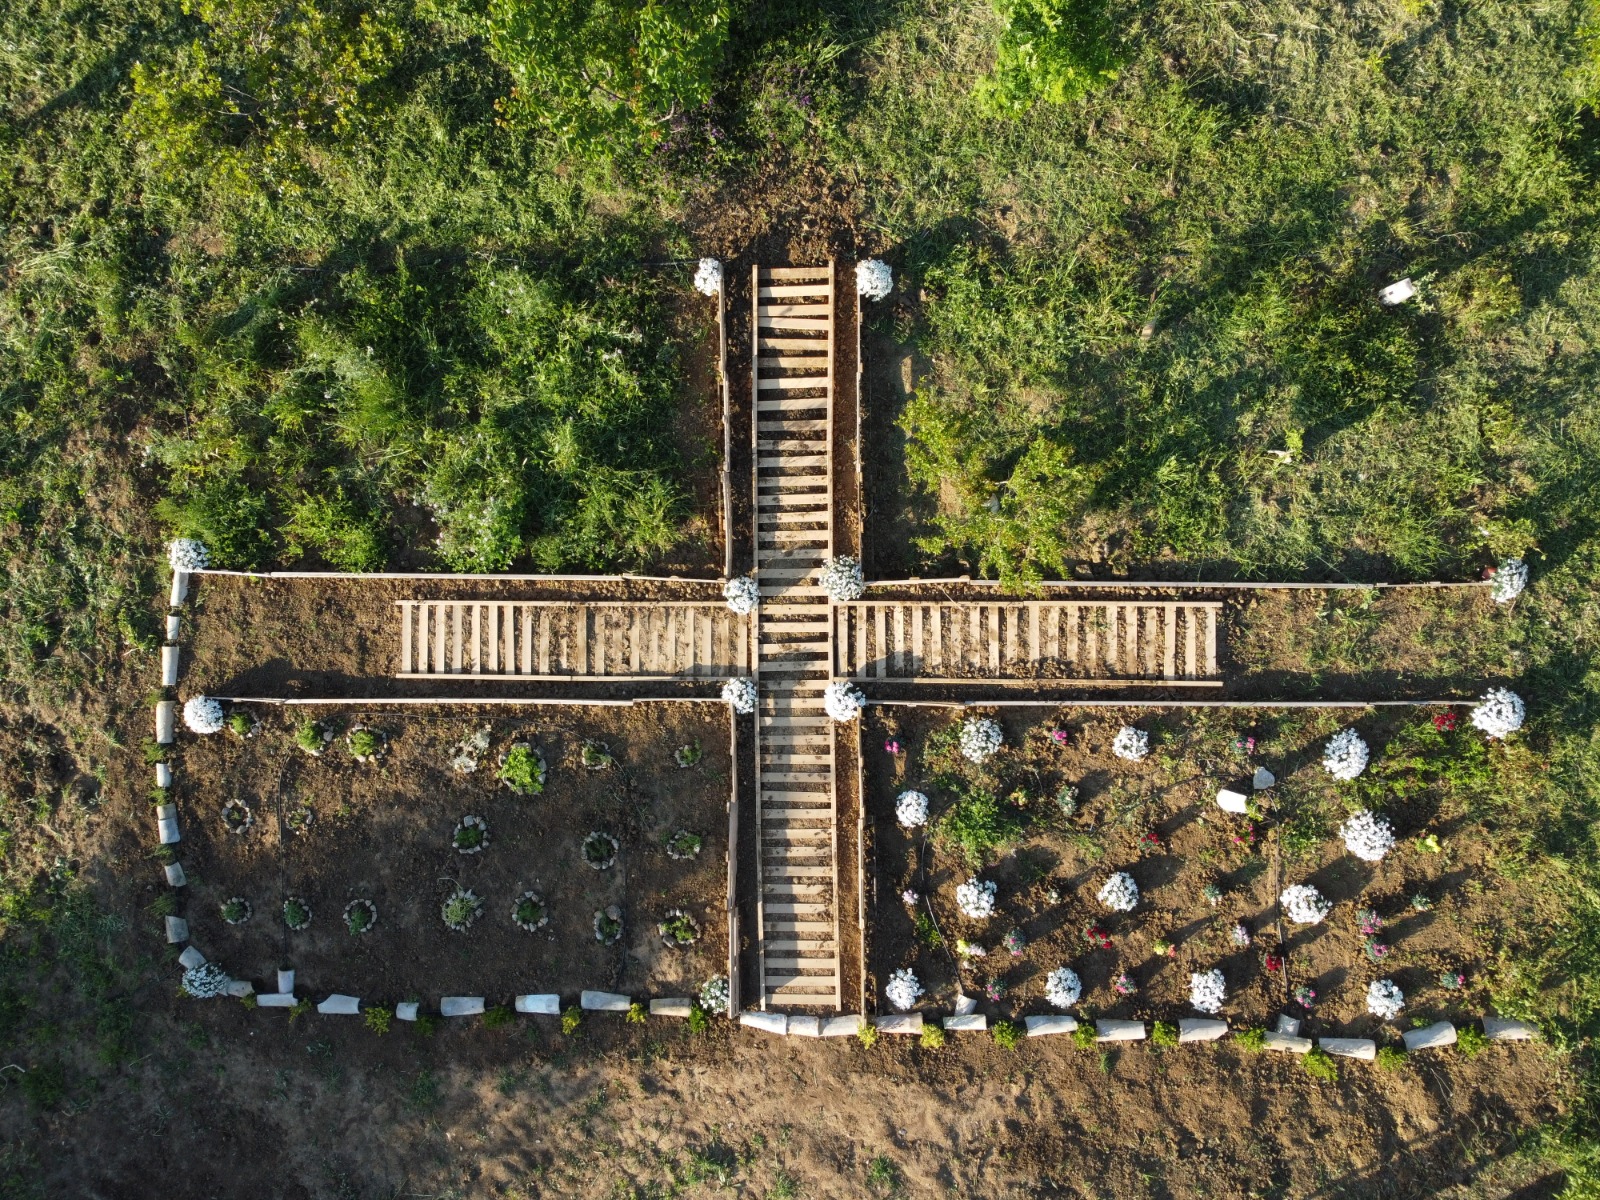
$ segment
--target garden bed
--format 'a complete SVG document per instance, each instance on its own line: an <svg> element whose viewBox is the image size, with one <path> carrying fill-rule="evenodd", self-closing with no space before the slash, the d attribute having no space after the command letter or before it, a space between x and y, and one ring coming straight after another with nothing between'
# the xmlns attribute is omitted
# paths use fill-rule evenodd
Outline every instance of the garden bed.
<svg viewBox="0 0 1600 1200"><path fill-rule="evenodd" d="M465 709L438 716L364 711L327 720L336 735L320 757L299 748L293 735L309 710L264 710L254 737L225 732L185 743L175 791L185 833L178 850L190 877L188 913L195 944L231 973L270 989L275 968L294 967L301 995L353 994L372 1004L464 993L507 1004L514 994L594 988L641 994L690 994L726 967L725 862L729 768L726 713L716 706L656 704L636 708L478 713ZM499 757L527 742L549 766L542 793L519 796L497 778ZM667 948L657 930L670 909L684 909L701 936L688 948ZM458 933L447 926L441 909L459 888L482 902L477 912ZM608 834L618 843L614 861L600 870L584 856L583 844L590 833ZM348 735L357 725L371 729L379 745L373 761L357 761ZM475 771L459 772L450 765L468 736L484 730ZM610 909L620 912L623 933L613 945L597 940L595 916ZM290 931L282 907L292 896L311 912L304 930ZM241 925L224 922L221 906L241 896L254 912ZM221 815L228 803L244 805L253 820L235 833ZM679 767L676 751L699 744L699 761Z"/></svg>

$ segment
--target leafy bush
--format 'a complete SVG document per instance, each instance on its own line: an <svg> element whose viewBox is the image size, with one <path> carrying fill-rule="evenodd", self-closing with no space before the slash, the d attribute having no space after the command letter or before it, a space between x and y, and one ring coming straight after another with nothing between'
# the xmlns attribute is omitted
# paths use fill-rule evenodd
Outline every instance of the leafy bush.
<svg viewBox="0 0 1600 1200"><path fill-rule="evenodd" d="M1020 1023L1002 1019L996 1021L991 1028L991 1032L994 1043L1003 1049L1014 1050L1020 1045L1026 1036L1024 1027Z"/></svg>
<svg viewBox="0 0 1600 1200"><path fill-rule="evenodd" d="M517 795L533 795L542 793L545 784L546 768L542 755L530 745L519 743L510 748L500 769L499 776Z"/></svg>
<svg viewBox="0 0 1600 1200"><path fill-rule="evenodd" d="M1071 1039L1076 1047L1083 1050L1094 1050L1097 1045L1097 1034L1093 1021L1083 1020L1072 1030Z"/></svg>
<svg viewBox="0 0 1600 1200"><path fill-rule="evenodd" d="M321 725L313 719L308 718L297 726L295 733L295 742L301 749L310 753L320 753L325 747L325 742Z"/></svg>
<svg viewBox="0 0 1600 1200"><path fill-rule="evenodd" d="M857 1033L858 1040L863 1047L870 1050L878 1045L881 1036L876 1026L865 1019Z"/></svg>
<svg viewBox="0 0 1600 1200"><path fill-rule="evenodd" d="M1156 1047L1167 1048L1174 1047L1179 1044L1177 1027L1171 1023L1157 1020L1152 1024L1151 1041Z"/></svg>
<svg viewBox="0 0 1600 1200"><path fill-rule="evenodd" d="M1058 104L1073 100L1113 79L1122 59L1113 45L1111 23L1105 0L995 0L995 7L1006 22L993 72L979 84L978 96L994 110L1017 116L1039 99Z"/></svg>
<svg viewBox="0 0 1600 1200"><path fill-rule="evenodd" d="M482 1017L482 1024L485 1029L493 1030L505 1027L515 1021L513 1010L503 1005L496 1005L488 1007Z"/></svg>
<svg viewBox="0 0 1600 1200"><path fill-rule="evenodd" d="M942 1025L932 1020L925 1022L921 1033L920 1044L924 1049L935 1050L940 1049L946 1044L946 1032Z"/></svg>
<svg viewBox="0 0 1600 1200"><path fill-rule="evenodd" d="M1488 1038L1476 1025L1463 1025L1457 1027L1457 1038L1456 1045L1459 1052L1467 1058L1474 1058L1491 1044Z"/></svg>
<svg viewBox="0 0 1600 1200"><path fill-rule="evenodd" d="M648 1018L648 1010L644 1004L639 1002L633 1002L629 1006L626 1017L627 1022L633 1024L645 1024Z"/></svg>
<svg viewBox="0 0 1600 1200"><path fill-rule="evenodd" d="M688 1021L688 1028L692 1034L702 1034L708 1031L711 1025L710 1015L698 1004L691 1005Z"/></svg>
<svg viewBox="0 0 1600 1200"><path fill-rule="evenodd" d="M352 755L363 758L369 758L376 754L381 747L381 742L379 736L374 730L363 728L351 731L348 740L349 747Z"/></svg>
<svg viewBox="0 0 1600 1200"><path fill-rule="evenodd" d="M1335 1082L1338 1077L1338 1072L1332 1056L1325 1050L1320 1047L1314 1047L1302 1057L1302 1064L1306 1072L1314 1078L1328 1082Z"/></svg>
<svg viewBox="0 0 1600 1200"><path fill-rule="evenodd" d="M1022 834L1023 823L1012 807L987 790L974 787L964 791L938 820L935 826L935 835L943 844L961 851L972 866L981 865L991 855L1009 845Z"/></svg>
<svg viewBox="0 0 1600 1200"><path fill-rule="evenodd" d="M365 1026L375 1034L382 1035L389 1032L394 1014L392 1009L381 1006L372 1006L364 1009L363 1018Z"/></svg>
<svg viewBox="0 0 1600 1200"><path fill-rule="evenodd" d="M1266 1029L1256 1027L1241 1031L1235 1034L1234 1040L1242 1049L1252 1052L1260 1052L1265 1050L1266 1040Z"/></svg>
<svg viewBox="0 0 1600 1200"><path fill-rule="evenodd" d="M580 1006L573 1005L563 1011L560 1022L561 1032L567 1036L574 1036L579 1032L583 1019L583 1012Z"/></svg>
<svg viewBox="0 0 1600 1200"><path fill-rule="evenodd" d="M1407 1065L1407 1053L1402 1047L1393 1045L1386 1045L1378 1048L1375 1061L1378 1066L1387 1071L1398 1071Z"/></svg>

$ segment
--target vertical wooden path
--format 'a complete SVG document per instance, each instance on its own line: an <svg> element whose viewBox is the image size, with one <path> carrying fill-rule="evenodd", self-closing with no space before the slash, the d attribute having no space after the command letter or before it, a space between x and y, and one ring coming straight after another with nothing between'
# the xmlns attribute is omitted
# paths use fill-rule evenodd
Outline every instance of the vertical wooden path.
<svg viewBox="0 0 1600 1200"><path fill-rule="evenodd" d="M821 699L831 671L833 619L829 599L817 583L816 572L833 551L834 270L831 262L823 267L753 268L753 472L756 576L760 587L754 666L759 692L756 728L759 1006L840 1008L842 1000L838 904L837 796L834 733Z"/></svg>

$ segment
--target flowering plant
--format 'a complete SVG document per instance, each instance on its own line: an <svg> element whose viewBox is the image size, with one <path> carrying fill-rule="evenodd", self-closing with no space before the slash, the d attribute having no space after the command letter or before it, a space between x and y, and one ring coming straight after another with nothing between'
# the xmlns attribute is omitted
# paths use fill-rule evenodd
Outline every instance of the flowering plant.
<svg viewBox="0 0 1600 1200"><path fill-rule="evenodd" d="M1232 842L1236 844L1248 847L1254 846L1257 839L1255 823L1247 822L1242 829L1235 832L1230 835Z"/></svg>
<svg viewBox="0 0 1600 1200"><path fill-rule="evenodd" d="M721 699L729 704L734 712L741 715L755 712L757 700L757 688L753 679L746 677L727 679L721 690Z"/></svg>
<svg viewBox="0 0 1600 1200"><path fill-rule="evenodd" d="M955 951L958 957L963 960L964 966L967 960L987 957L987 950L981 945L962 938L955 942Z"/></svg>
<svg viewBox="0 0 1600 1200"><path fill-rule="evenodd" d="M168 562L174 572L189 573L205 569L210 561L208 548L199 540L179 537L173 540L168 547Z"/></svg>
<svg viewBox="0 0 1600 1200"><path fill-rule="evenodd" d="M1347 851L1364 861L1371 862L1380 862L1396 843L1393 828L1387 820L1363 809L1349 817L1340 829Z"/></svg>
<svg viewBox="0 0 1600 1200"><path fill-rule="evenodd" d="M1445 970L1439 977L1440 986L1448 990L1458 990L1464 987L1465 981L1464 973L1454 970Z"/></svg>
<svg viewBox="0 0 1600 1200"><path fill-rule="evenodd" d="M1371 962L1380 963L1388 956L1391 950L1390 946L1370 937L1364 943L1364 950Z"/></svg>
<svg viewBox="0 0 1600 1200"><path fill-rule="evenodd" d="M1280 972L1284 969L1285 961L1281 954L1273 952L1267 952L1262 959L1264 971L1274 974Z"/></svg>
<svg viewBox="0 0 1600 1200"><path fill-rule="evenodd" d="M1234 746L1236 751L1242 754L1247 755L1252 754L1256 745L1256 739L1252 736L1242 736L1235 739Z"/></svg>
<svg viewBox="0 0 1600 1200"><path fill-rule="evenodd" d="M1231 939L1234 945L1241 948L1248 947L1252 941L1252 935L1250 929L1243 921L1235 923L1230 933Z"/></svg>
<svg viewBox="0 0 1600 1200"><path fill-rule="evenodd" d="M1130 761L1140 761L1148 755L1149 747L1149 736L1147 732L1130 726L1122 726L1114 738L1112 744L1112 751L1115 756Z"/></svg>
<svg viewBox="0 0 1600 1200"><path fill-rule="evenodd" d="M1112 982L1112 988L1118 995L1125 996L1133 994L1137 989L1136 984L1128 974L1124 972L1118 974Z"/></svg>
<svg viewBox="0 0 1600 1200"><path fill-rule="evenodd" d="M1432 719L1435 729L1442 733L1454 732L1458 724L1458 718L1455 712L1451 711L1435 714Z"/></svg>
<svg viewBox="0 0 1600 1200"><path fill-rule="evenodd" d="M1356 916L1360 933L1364 936L1371 936L1377 933L1382 927L1382 921L1376 911L1369 908L1362 908L1357 910Z"/></svg>
<svg viewBox="0 0 1600 1200"><path fill-rule="evenodd" d="M1003 742L1003 733L999 725L991 719L979 717L970 717L963 723L959 736L959 746L962 756L973 763L981 763L998 751Z"/></svg>
<svg viewBox="0 0 1600 1200"><path fill-rule="evenodd" d="M1012 957L1021 957L1026 947L1026 938L1020 929L1013 928L1005 934L1001 941L1001 947L1007 951Z"/></svg>
<svg viewBox="0 0 1600 1200"><path fill-rule="evenodd" d="M1368 745L1355 729L1347 728L1334 735L1325 748L1323 763L1326 771L1336 779L1347 781L1357 778L1366 768L1370 755Z"/></svg>
<svg viewBox="0 0 1600 1200"><path fill-rule="evenodd" d="M1047 1001L1054 1007L1065 1009L1077 1003L1082 993L1082 983L1077 973L1070 968L1063 966L1053 970L1046 976L1045 991Z"/></svg>
<svg viewBox="0 0 1600 1200"><path fill-rule="evenodd" d="M1138 903L1139 893L1135 880L1125 872L1117 872L1110 876L1102 886L1098 894L1099 901L1109 909L1120 912L1131 912Z"/></svg>
<svg viewBox="0 0 1600 1200"><path fill-rule="evenodd" d="M864 706L866 698L862 692L847 680L833 680L824 689L824 707L828 715L836 722L847 723L856 719L860 714Z"/></svg>
<svg viewBox="0 0 1600 1200"><path fill-rule="evenodd" d="M1493 575L1492 597L1495 602L1501 604L1507 603L1519 596L1526 587L1529 576L1529 570L1524 560L1519 557L1515 557L1503 561Z"/></svg>
<svg viewBox="0 0 1600 1200"><path fill-rule="evenodd" d="M1157 957L1176 958L1178 953L1178 948L1175 943L1164 938L1160 938L1153 941L1152 950Z"/></svg>
<svg viewBox="0 0 1600 1200"><path fill-rule="evenodd" d="M923 993L923 988L914 972L909 968L902 968L893 972L884 989L885 998L897 1011L909 1011Z"/></svg>
<svg viewBox="0 0 1600 1200"><path fill-rule="evenodd" d="M1190 1001L1195 1009L1205 1014L1214 1014L1220 1011L1226 995L1225 981L1221 969L1213 969L1208 971L1193 973L1190 978Z"/></svg>
<svg viewBox="0 0 1600 1200"><path fill-rule="evenodd" d="M718 294L722 290L723 270L721 262L715 258L705 257L699 260L693 282L695 290L708 297Z"/></svg>
<svg viewBox="0 0 1600 1200"><path fill-rule="evenodd" d="M1395 983L1387 978L1370 982L1366 996L1367 1010L1372 1015L1386 1021L1391 1020L1398 1016L1404 1005L1404 995Z"/></svg>
<svg viewBox="0 0 1600 1200"><path fill-rule="evenodd" d="M920 895L916 890L908 888L901 893L901 900L909 907L914 907L920 902Z"/></svg>
<svg viewBox="0 0 1600 1200"><path fill-rule="evenodd" d="M1219 905L1223 897L1223 892L1220 886L1213 881L1204 885L1202 889L1202 897L1212 908Z"/></svg>
<svg viewBox="0 0 1600 1200"><path fill-rule="evenodd" d="M987 919L994 914L997 885L992 881L981 881L974 876L956 888L956 899L959 910L967 917L976 920Z"/></svg>
<svg viewBox="0 0 1600 1200"><path fill-rule="evenodd" d="M1148 831L1140 839L1141 846L1147 846L1156 849L1161 849L1163 845L1162 841L1158 832L1154 831Z"/></svg>
<svg viewBox="0 0 1600 1200"><path fill-rule="evenodd" d="M1109 949L1112 945L1112 940L1109 934L1101 927L1091 922L1084 927L1084 935L1090 949Z"/></svg>
<svg viewBox="0 0 1600 1200"><path fill-rule="evenodd" d="M852 556L838 556L825 561L819 571L817 582L834 602L841 603L851 601L860 597L864 590L864 577L860 562Z"/></svg>
<svg viewBox="0 0 1600 1200"><path fill-rule="evenodd" d="M194 696L186 701L183 708L183 717L186 727L196 734L209 735L219 732L224 726L224 718L222 705L218 700L204 696Z"/></svg>
<svg viewBox="0 0 1600 1200"><path fill-rule="evenodd" d="M187 969L182 977L181 986L183 993L193 999L205 999L214 998L224 995L231 981L226 973L214 963L206 962Z"/></svg>
<svg viewBox="0 0 1600 1200"><path fill-rule="evenodd" d="M856 284L858 293L862 298L872 301L882 300L891 292L893 285L893 274L890 265L876 258L859 261L856 266Z"/></svg>
<svg viewBox="0 0 1600 1200"><path fill-rule="evenodd" d="M1294 990L1293 997L1303 1008L1309 1009L1313 1007L1317 994L1315 990L1308 985L1301 985Z"/></svg>
<svg viewBox="0 0 1600 1200"><path fill-rule="evenodd" d="M984 992L986 999L993 1003L998 1002L1006 995L1007 987L1003 979L997 977L987 980L984 986Z"/></svg>
<svg viewBox="0 0 1600 1200"><path fill-rule="evenodd" d="M1319 924L1326 916L1332 906L1315 887L1307 884L1295 884L1285 889L1280 896L1280 902L1290 920L1297 924Z"/></svg>
<svg viewBox="0 0 1600 1200"><path fill-rule="evenodd" d="M1524 701L1515 693L1503 688L1496 688L1486 692L1481 703L1472 710L1472 723L1490 738L1495 740L1504 739L1523 726L1526 713Z"/></svg>
<svg viewBox="0 0 1600 1200"><path fill-rule="evenodd" d="M730 579L724 584L723 592L729 611L739 615L744 615L755 611L759 604L760 596L758 583L752 576L746 575Z"/></svg>
<svg viewBox="0 0 1600 1200"><path fill-rule="evenodd" d="M1050 736L1053 742L1058 746L1063 746L1067 744L1069 740L1069 731L1065 729L1056 729L1051 731Z"/></svg>
<svg viewBox="0 0 1600 1200"><path fill-rule="evenodd" d="M906 790L898 796L896 804L896 815L898 823L905 828L915 828L927 824L929 809L929 799L925 794L915 790Z"/></svg>
<svg viewBox="0 0 1600 1200"><path fill-rule="evenodd" d="M699 997L700 1008L710 1013L720 1013L726 1011L729 1001L729 981L727 976L717 975L706 981L700 990Z"/></svg>
<svg viewBox="0 0 1600 1200"><path fill-rule="evenodd" d="M449 762L452 769L458 773L471 773L476 771L484 754L488 751L490 740L490 728L486 726L464 736L453 748Z"/></svg>
<svg viewBox="0 0 1600 1200"><path fill-rule="evenodd" d="M885 752L892 756L899 756L904 752L901 744L896 739L890 738L885 740L884 747Z"/></svg>

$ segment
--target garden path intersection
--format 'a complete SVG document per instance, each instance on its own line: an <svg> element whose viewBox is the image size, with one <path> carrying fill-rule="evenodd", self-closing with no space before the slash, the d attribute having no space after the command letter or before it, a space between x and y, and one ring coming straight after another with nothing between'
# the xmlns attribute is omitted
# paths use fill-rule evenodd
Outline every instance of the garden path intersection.
<svg viewBox="0 0 1600 1200"><path fill-rule="evenodd" d="M859 330L860 300L852 277L828 265L751 268L748 510L723 493L730 574L736 548L747 548L760 600L752 612L737 612L723 599L724 580L628 577L267 574L256 579L319 578L352 592L361 620L393 631L368 659L372 674L318 687L313 648L295 644L283 654L307 674L271 695L249 671L236 673L224 702L360 708L362 704L447 706L720 703L724 684L747 677L756 683L756 711L728 718L734 768L729 805L728 888L730 1007L826 1014L870 1009L863 761L858 722L837 723L824 707L828 684L848 680L866 703L981 707L1271 705L1271 698L1234 693L1228 634L1233 602L1256 591L1320 585L1258 585L1088 580L1048 581L1017 595L969 578L864 583L845 600L822 585L824 566L860 544L839 525L844 480L860 477L859 384L844 370L839 316ZM1462 703L1471 696L1379 696L1323 701L1301 690L1291 704ZM187 598L189 574L174 578L174 609ZM178 684L176 642L162 679ZM158 736L173 737L171 708L158 722ZM724 396L730 383L723 334ZM841 420L841 390L851 411Z"/></svg>

